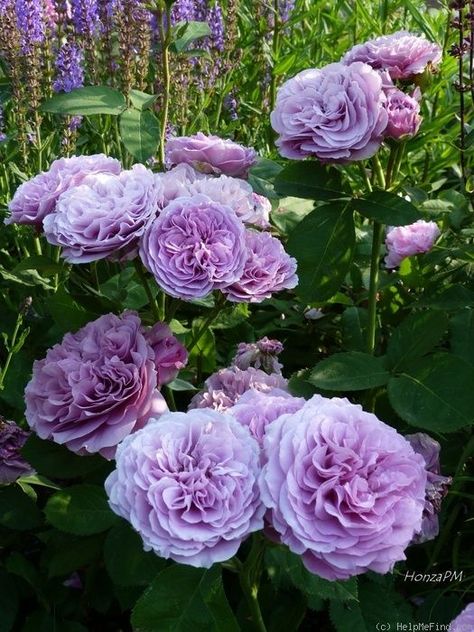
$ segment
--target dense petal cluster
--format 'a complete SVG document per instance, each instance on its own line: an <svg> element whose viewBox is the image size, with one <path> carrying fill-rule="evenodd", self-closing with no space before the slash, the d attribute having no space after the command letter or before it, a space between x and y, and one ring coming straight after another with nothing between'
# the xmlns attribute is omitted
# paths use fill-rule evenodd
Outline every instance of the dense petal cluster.
<svg viewBox="0 0 474 632"><path fill-rule="evenodd" d="M247 254L243 272L237 281L223 289L228 300L235 302L250 302L257 303L271 297L274 292L294 288L298 282L296 271L297 265L296 260L288 255L278 239L265 232L258 232L247 229L245 238Z"/></svg>
<svg viewBox="0 0 474 632"><path fill-rule="evenodd" d="M243 539L263 527L263 511L258 486L259 465L258 446L247 430L230 416L211 411L194 410L187 413L169 413L124 440L117 450L116 469L107 479L105 485L111 508L131 523L141 536L146 550L153 549L159 556L197 567L209 567L214 563L229 559L236 553Z"/></svg>
<svg viewBox="0 0 474 632"><path fill-rule="evenodd" d="M169 167L182 163L186 163L205 173L222 174L238 177L246 177L249 169L256 161L256 152L251 148L245 147L235 142L212 135L207 136L200 132L195 135L187 137L175 137L168 140L166 146L166 160Z"/></svg>
<svg viewBox="0 0 474 632"><path fill-rule="evenodd" d="M251 367L245 370L233 366L220 370L213 374L205 381L203 391L195 395L192 399L189 408L212 408L219 411L224 411L235 405L242 395L249 390L268 392L275 388L287 391L287 380L279 374L268 374L261 370Z"/></svg>
<svg viewBox="0 0 474 632"><path fill-rule="evenodd" d="M21 455L21 449L28 438L29 434L14 423L6 420L0 416L0 486L9 484L15 482L20 476L31 474L34 470Z"/></svg>
<svg viewBox="0 0 474 632"><path fill-rule="evenodd" d="M386 136L396 140L407 137L414 136L418 131L422 120L420 113L419 95L415 94L411 96L398 89L393 89L387 95L387 101L385 106L388 114L388 122L386 130Z"/></svg>
<svg viewBox="0 0 474 632"><path fill-rule="evenodd" d="M43 221L45 236L50 243L63 247L62 253L65 259L72 263L84 263L104 258L133 247L155 216L160 193L159 182L150 171L141 165L135 165L130 171L122 171L119 175L109 174L98 174L88 177L79 185L64 192L58 200L54 212L46 216Z"/></svg>
<svg viewBox="0 0 474 632"><path fill-rule="evenodd" d="M353 161L371 157L380 147L388 119L384 103L386 99L380 75L365 63L355 63L348 66L340 63L332 63L320 69L304 70L282 85L278 93L275 108L271 115L271 124L279 136L276 143L281 155L288 158L301 159L311 156L327 162Z"/></svg>
<svg viewBox="0 0 474 632"><path fill-rule="evenodd" d="M80 454L98 452L107 458L113 457L117 444L132 432L143 426L151 413L163 412L166 408L162 397L157 390L157 373L154 361L154 351L147 341L138 316L132 312L126 312L119 317L109 313L89 323L76 333L67 333L61 342L48 350L45 358L34 363L32 378L25 391L27 421L40 438L53 440Z"/></svg>
<svg viewBox="0 0 474 632"><path fill-rule="evenodd" d="M84 54L81 48L74 42L66 41L59 49L56 56L55 63L56 76L53 85L54 92L69 92L84 85L84 70L83 66L84 58Z"/></svg>
<svg viewBox="0 0 474 632"><path fill-rule="evenodd" d="M415 452L421 455L425 461L425 466L427 473L427 480L425 502L421 531L415 535L413 543L422 543L433 539L438 535L439 529L439 525L438 514L441 508L441 501L448 492L448 488L452 481L451 477L442 476L440 470L439 454L440 452L440 444L425 433L416 433L405 437L410 443Z"/></svg>
<svg viewBox="0 0 474 632"><path fill-rule="evenodd" d="M186 348L182 344L172 333L170 327L166 323L158 322L151 329L146 332L145 336L148 343L152 348L154 352L154 361L157 374L157 378L158 386L166 385L176 377L179 371L187 365L188 355Z"/></svg>
<svg viewBox="0 0 474 632"><path fill-rule="evenodd" d="M465 609L452 621L449 627L450 632L472 632L474 629L474 602L467 605Z"/></svg>
<svg viewBox="0 0 474 632"><path fill-rule="evenodd" d="M240 369L245 370L251 367L264 370L268 373L281 373L282 366L278 361L277 357L283 350L283 344L279 341L275 339L270 339L266 336L254 343L239 343L235 357L233 359L232 364Z"/></svg>
<svg viewBox="0 0 474 632"><path fill-rule="evenodd" d="M67 190L82 183L86 177L92 174L120 174L121 166L118 160L106 156L102 154L88 156L76 156L69 158L61 158L54 161L48 171L39 174L30 180L24 183L17 189L9 207L10 214L5 221L6 225L12 223L41 225L43 219L55 209L58 198Z"/></svg>
<svg viewBox="0 0 474 632"><path fill-rule="evenodd" d="M215 202L205 195L196 195L188 198L182 197L173 201L164 209L146 232L140 244L140 255L146 267L154 276L158 284L169 294L178 298L191 299L205 296L213 290L226 287L241 278L246 257L245 236L244 226L231 207Z"/></svg>
<svg viewBox="0 0 474 632"><path fill-rule="evenodd" d="M426 472L423 458L415 452L407 441L393 429L346 399L328 399L316 395L295 413L281 416L266 428L264 443L264 456L266 461L261 478L262 499L269 510L268 518L281 539L294 552L300 555L309 570L329 580L344 579L370 570L381 573L389 572L398 560L404 559L404 551L415 533L420 530L425 499Z"/></svg>
<svg viewBox="0 0 474 632"><path fill-rule="evenodd" d="M387 268L396 268L406 258L417 254L421 254L430 251L440 234L440 230L435 222L429 221L419 220L412 224L404 226L399 226L389 229L387 233L385 243L388 253L385 259L385 264Z"/></svg>
<svg viewBox="0 0 474 632"><path fill-rule="evenodd" d="M243 394L232 408L228 409L228 412L243 425L249 428L252 435L259 443L262 447L266 430L270 423L285 414L291 414L301 409L305 403L304 398L294 397L286 391L277 388L266 392L251 389Z"/></svg>
<svg viewBox="0 0 474 632"><path fill-rule="evenodd" d="M377 38L355 46L345 54L342 60L344 64L351 64L355 62L363 62L375 69L388 71L392 79L409 79L425 70L428 65L436 67L441 60L442 50L437 44L428 41L425 37L412 34L406 31L399 31L389 35L384 35Z"/></svg>

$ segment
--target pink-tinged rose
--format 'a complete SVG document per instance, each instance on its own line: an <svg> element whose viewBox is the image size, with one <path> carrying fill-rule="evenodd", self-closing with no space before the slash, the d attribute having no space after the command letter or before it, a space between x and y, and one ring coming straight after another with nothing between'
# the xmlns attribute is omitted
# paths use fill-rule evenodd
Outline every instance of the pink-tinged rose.
<svg viewBox="0 0 474 632"><path fill-rule="evenodd" d="M170 138L166 144L166 163L170 167L183 163L189 164L198 170L206 173L221 174L237 177L246 177L251 166L255 164L257 156L253 148L248 148L230 140L211 135L208 136L200 132L195 135L186 137L178 137Z"/></svg>
<svg viewBox="0 0 474 632"><path fill-rule="evenodd" d="M48 171L39 174L19 187L9 205L10 214L5 220L5 224L31 224L41 228L42 221L48 214L55 210L57 201L60 195L69 189L82 183L86 177L92 174L120 174L121 166L118 160L106 156L102 154L88 156L76 156L68 158L61 158L54 161Z"/></svg>
<svg viewBox="0 0 474 632"><path fill-rule="evenodd" d="M433 246L440 234L440 230L435 222L427 222L423 220L419 220L411 225L403 226L399 226L389 229L387 233L385 243L388 253L385 259L385 264L387 268L394 268L400 265L403 260L408 257L428 252Z"/></svg>
<svg viewBox="0 0 474 632"><path fill-rule="evenodd" d="M363 62L375 69L388 71L392 79L399 79L403 80L410 79L415 75L423 73L427 67L436 68L441 60L442 50L437 44L430 42L423 36L418 36L405 31L399 31L389 35L384 35L355 46L344 55L342 62L346 64L351 64L355 62Z"/></svg>
<svg viewBox="0 0 474 632"><path fill-rule="evenodd" d="M374 155L381 145L388 118L384 104L386 99L380 74L366 64L356 63L347 66L341 63L333 63L318 69L309 69L301 72L283 84L278 92L275 108L271 115L271 125L278 134L276 144L282 156L293 159L303 159L307 157L315 157L324 162L345 162L365 159Z"/></svg>
<svg viewBox="0 0 474 632"><path fill-rule="evenodd" d="M267 518L282 542L301 557L308 570L328 580L346 579L370 570L383 574L391 571L397 561L405 559L404 551L421 526L425 500L426 473L424 461L403 437L372 414L345 399L329 399L316 395L295 413L283 415L266 427L264 442L264 466L260 481L262 500L268 509Z"/></svg>
<svg viewBox="0 0 474 632"><path fill-rule="evenodd" d="M172 333L170 328L166 323L158 322L151 329L146 332L145 336L148 343L152 348L154 352L154 360L157 373L157 378L158 386L166 385L174 379L180 370L186 366L188 358L188 354L185 347L181 343Z"/></svg>
<svg viewBox="0 0 474 632"><path fill-rule="evenodd" d="M166 408L163 398L157 390L157 373L154 360L154 351L147 341L139 318L134 312L126 312L120 316L107 314L88 324L77 332L66 334L61 342L48 350L45 358L34 363L32 378L25 389L26 409L26 418L31 428L43 439L52 440L79 454L99 453L106 458L113 458L118 443L145 424L152 413L163 412Z"/></svg>
<svg viewBox="0 0 474 632"><path fill-rule="evenodd" d="M117 447L116 468L105 481L105 488L113 511L130 522L142 538L145 550L153 550L161 557L170 558L179 563L206 568L235 556L241 543L249 534L262 528L264 509L260 499L258 480L260 470L258 445L248 431L230 416L209 410L194 410L187 413L168 413L127 438Z"/></svg>
<svg viewBox="0 0 474 632"><path fill-rule="evenodd" d="M413 136L418 132L422 119L420 115L420 107L419 100L420 94L418 90L411 96L406 94L400 90L394 89L387 94L387 101L385 106L388 114L388 122L385 134L386 136L396 140Z"/></svg>

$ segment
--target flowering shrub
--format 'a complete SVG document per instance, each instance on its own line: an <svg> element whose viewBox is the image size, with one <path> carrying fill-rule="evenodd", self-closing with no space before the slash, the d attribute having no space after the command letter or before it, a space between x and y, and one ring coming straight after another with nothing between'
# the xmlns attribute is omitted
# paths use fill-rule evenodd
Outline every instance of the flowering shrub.
<svg viewBox="0 0 474 632"><path fill-rule="evenodd" d="M419 0L373 2L178 0L0 0L0 377L0 628L1 632L236 631L319 630L331 632L408 629L473 630L472 555L474 376L472 157L474 75L472 2L429 3Z"/></svg>

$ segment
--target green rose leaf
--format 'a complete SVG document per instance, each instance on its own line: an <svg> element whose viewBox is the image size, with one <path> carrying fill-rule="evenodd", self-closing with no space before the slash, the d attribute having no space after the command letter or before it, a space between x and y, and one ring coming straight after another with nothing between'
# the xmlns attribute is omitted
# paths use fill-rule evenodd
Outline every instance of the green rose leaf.
<svg viewBox="0 0 474 632"><path fill-rule="evenodd" d="M69 115L78 115L87 116L100 114L119 115L127 108L126 100L123 94L116 89L106 86L87 86L70 91L72 92L58 94L52 97L43 103L41 107L42 111L56 114Z"/></svg>
<svg viewBox="0 0 474 632"><path fill-rule="evenodd" d="M385 385L389 381L390 375L384 365L385 361L384 357L375 357L366 353L355 351L349 351L335 354L317 364L307 379L310 383L323 390L338 391L354 391L367 389Z"/></svg>
<svg viewBox="0 0 474 632"><path fill-rule="evenodd" d="M403 198L391 192L379 190L375 190L364 198L354 198L352 201L352 207L365 217L390 226L401 226L411 224L424 217L414 205Z"/></svg>
<svg viewBox="0 0 474 632"><path fill-rule="evenodd" d="M149 110L140 110L133 108L129 108L120 116L120 133L123 144L129 153L140 162L144 163L157 152L160 135L160 125L158 120L154 113Z"/></svg>

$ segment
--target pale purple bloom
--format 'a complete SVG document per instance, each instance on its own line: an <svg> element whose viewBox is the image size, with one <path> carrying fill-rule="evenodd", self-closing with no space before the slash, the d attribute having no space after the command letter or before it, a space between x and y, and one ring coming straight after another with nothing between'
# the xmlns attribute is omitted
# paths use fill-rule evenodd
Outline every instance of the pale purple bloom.
<svg viewBox="0 0 474 632"><path fill-rule="evenodd" d="M257 303L269 298L276 292L286 289L294 288L298 284L297 267L296 260L286 253L280 241L268 233L246 230L247 256L243 272L238 281L223 289L227 299L234 302L248 302Z"/></svg>
<svg viewBox="0 0 474 632"><path fill-rule="evenodd" d="M474 629L474 603L469 603L466 607L451 623L449 627L449 632L472 632Z"/></svg>
<svg viewBox="0 0 474 632"><path fill-rule="evenodd" d="M23 54L29 54L35 46L44 42L46 32L43 7L43 4L37 0L15 0L15 12L22 50Z"/></svg>
<svg viewBox="0 0 474 632"><path fill-rule="evenodd" d="M32 224L40 226L44 217L55 209L58 198L65 190L78 185L90 174L119 174L122 168L119 161L101 154L88 156L76 156L69 158L61 158L54 161L48 171L42 172L30 180L20 185L9 205L10 216L5 219L5 224L17 223L22 224Z"/></svg>
<svg viewBox="0 0 474 632"><path fill-rule="evenodd" d="M264 203L265 197L261 200L256 198L252 188L249 183L242 179L222 175L218 177L207 177L196 179L193 183L189 185L189 195L200 193L206 195L214 201L231 207L239 218L245 223L264 227L268 226L268 208ZM258 196L260 199L264 196Z"/></svg>
<svg viewBox="0 0 474 632"><path fill-rule="evenodd" d="M290 19L291 15L294 10L295 6L295 0L279 0L278 5L278 9L281 22L285 23Z"/></svg>
<svg viewBox="0 0 474 632"><path fill-rule="evenodd" d="M198 408L212 408L219 411L224 411L236 404L240 397L250 389L267 392L275 388L287 390L287 380L279 374L269 375L263 371L252 367L242 370L235 366L219 370L213 374L205 381L203 391L195 395L190 402L189 409Z"/></svg>
<svg viewBox="0 0 474 632"><path fill-rule="evenodd" d="M160 194L158 181L151 172L142 165L135 165L130 171L123 171L119 174L97 174L89 176L79 185L69 189L59 197L54 212L46 216L43 221L44 232L47 240L51 243L62 247L62 255L69 263L85 263L112 256L122 256L137 246L139 238L152 221L155 215Z"/></svg>
<svg viewBox="0 0 474 632"><path fill-rule="evenodd" d="M405 559L404 552L414 534L420 530L425 498L426 473L423 458L414 452L409 443L392 428L381 422L377 417L345 399L327 399L315 394L297 413L282 415L265 429L264 456L266 461L260 481L263 501L269 510L267 516L282 542L301 557L308 570L328 580L345 579L371 570L383 574L391 571L397 561Z"/></svg>
<svg viewBox="0 0 474 632"><path fill-rule="evenodd" d="M40 438L49 439L66 446L75 453L84 454L98 452L106 458L113 458L118 443L131 433L145 425L151 414L155 416L166 410L166 404L157 389L157 373L154 362L154 351L147 341L138 316L132 312L126 312L120 316L107 314L88 324L76 333L67 333L61 342L47 351L46 357L33 365L33 376L25 391L27 421Z"/></svg>
<svg viewBox="0 0 474 632"><path fill-rule="evenodd" d="M282 366L278 361L277 357L283 350L283 344L279 341L275 339L270 339L266 336L254 343L239 343L236 354L232 361L233 365L243 370L252 367L264 370L269 373L281 373Z"/></svg>
<svg viewBox="0 0 474 632"><path fill-rule="evenodd" d="M430 251L440 234L440 230L435 222L429 221L419 220L412 224L404 226L397 226L389 229L387 233L385 243L388 253L385 259L385 264L387 268L396 268L406 258L417 254L421 254Z"/></svg>
<svg viewBox="0 0 474 632"><path fill-rule="evenodd" d="M16 481L19 477L33 473L33 469L25 460L21 454L21 450L29 436L30 433L26 432L13 422L8 421L0 416L0 486L7 485Z"/></svg>
<svg viewBox="0 0 474 632"><path fill-rule="evenodd" d="M235 555L242 541L251 533L263 528L263 509L258 490L259 460L258 445L249 432L230 416L213 411L194 410L187 413L169 413L124 440L117 449L116 470L111 473L104 484L113 511L129 521L142 538L145 550L153 550L160 556L188 565L207 568L217 562L225 561Z"/></svg>
<svg viewBox="0 0 474 632"><path fill-rule="evenodd" d="M168 171L162 173L158 173L154 176L161 181L162 197L160 200L160 208L164 208L168 203L177 198L191 195L191 187L195 182L207 178L204 174L198 172L189 165L185 163L181 163Z"/></svg>
<svg viewBox="0 0 474 632"><path fill-rule="evenodd" d="M205 296L214 290L226 287L241 277L243 271L246 255L244 226L230 207L215 202L205 195L196 195L192 197L182 197L171 202L154 221L141 240L140 249L140 257L161 288L172 296L189 300Z"/></svg>
<svg viewBox="0 0 474 632"><path fill-rule="evenodd" d="M332 63L320 69L309 69L301 72L281 86L278 92L275 108L271 115L272 128L279 134L276 144L282 156L294 159L303 159L311 155L325 162L343 162L366 159L374 155L381 145L388 118L384 105L386 99L380 75L366 64L356 63L349 66L339 63Z"/></svg>
<svg viewBox="0 0 474 632"><path fill-rule="evenodd" d="M157 373L157 381L159 387L165 385L174 380L180 370L186 366L188 358L188 354L185 347L181 343L172 333L171 328L165 323L158 321L150 330L146 332L145 336L148 343L152 348L154 352L154 360Z"/></svg>
<svg viewBox="0 0 474 632"><path fill-rule="evenodd" d="M262 195L255 193L253 193L255 215L256 215L255 219L252 223L264 229L270 227L270 213L272 209L271 203L269 199Z"/></svg>
<svg viewBox="0 0 474 632"><path fill-rule="evenodd" d="M213 48L221 53L224 49L224 35L225 31L224 26L224 22L221 5L217 1L209 10L207 20L211 32L210 39Z"/></svg>
<svg viewBox="0 0 474 632"><path fill-rule="evenodd" d="M405 31L399 31L389 35L384 35L355 46L344 55L342 62L349 65L355 62L363 62L375 69L388 71L392 79L409 79L418 74L423 73L427 66L436 68L441 60L442 50L437 44L430 42L423 36L418 36Z"/></svg>
<svg viewBox="0 0 474 632"><path fill-rule="evenodd" d="M418 132L422 119L420 115L420 107L419 100L420 94L418 90L411 96L398 89L395 89L388 92L385 106L388 114L388 122L385 135L396 140L413 136Z"/></svg>
<svg viewBox="0 0 474 632"><path fill-rule="evenodd" d="M70 92L75 89L82 87L84 82L84 68L83 70L84 55L82 50L75 42L69 41L63 44L57 53L55 61L56 77L53 83L53 90L56 92Z"/></svg>
<svg viewBox="0 0 474 632"><path fill-rule="evenodd" d="M304 406L305 402L304 398L294 397L287 392L279 389L274 389L267 392L263 392L255 390L250 390L244 393L233 407L227 410L239 423L248 427L252 435L258 442L262 447L266 430L268 425L284 414L288 414L293 413L299 410Z"/></svg>
<svg viewBox="0 0 474 632"><path fill-rule="evenodd" d="M208 136L200 132L195 135L170 138L166 144L166 160L169 167L182 163L187 163L202 172L216 174L223 174L236 177L246 177L249 169L256 161L257 156L254 150L229 140L212 135Z"/></svg>
<svg viewBox="0 0 474 632"><path fill-rule="evenodd" d="M448 488L452 481L451 477L441 476L439 458L440 444L425 433L417 433L412 435L406 435L405 437L410 443L413 449L424 458L427 475L427 479L425 503L421 531L414 536L413 543L422 543L433 539L439 534L439 525L438 514L441 508L441 501L448 492Z"/></svg>

